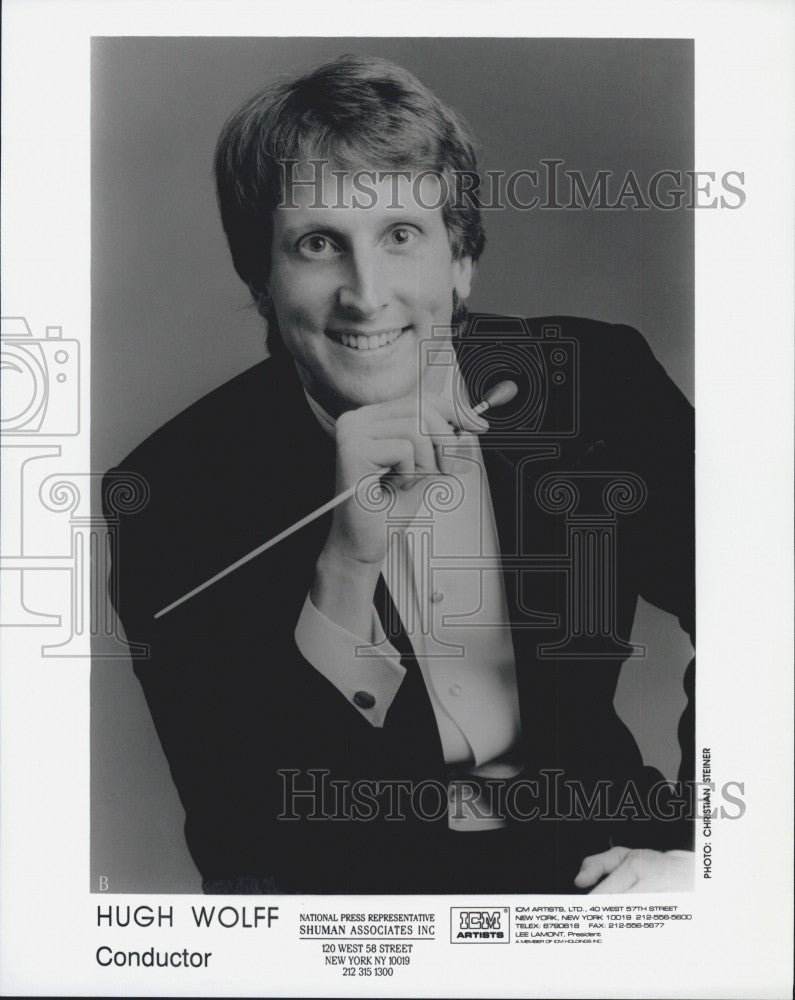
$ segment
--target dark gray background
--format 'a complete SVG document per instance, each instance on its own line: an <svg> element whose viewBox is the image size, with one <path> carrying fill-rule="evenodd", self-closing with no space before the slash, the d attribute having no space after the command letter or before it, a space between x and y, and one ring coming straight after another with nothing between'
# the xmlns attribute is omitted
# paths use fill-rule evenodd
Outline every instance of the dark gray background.
<svg viewBox="0 0 795 1000"><path fill-rule="evenodd" d="M540 159L559 158L591 180L598 170L613 170L619 180L631 168L643 179L662 169L693 169L693 44L690 40L286 38L95 38L92 49L92 469L108 469L158 426L202 395L263 357L262 325L231 265L216 208L211 169L213 147L224 120L249 94L277 76L292 76L345 52L379 55L402 64L466 117L484 147L483 169L538 169ZM643 332L661 362L691 400L693 387L694 244L692 211L539 211L486 212L488 242L470 301L472 309L529 315L561 313L632 324ZM127 661L96 660L92 672L91 889L107 874L111 892L200 891L200 881L183 842L181 807L137 682ZM625 665L616 704L641 743L645 758L671 776L679 763L674 729L682 702L681 677L690 647L670 617L641 604L632 637L649 645L648 660Z"/></svg>

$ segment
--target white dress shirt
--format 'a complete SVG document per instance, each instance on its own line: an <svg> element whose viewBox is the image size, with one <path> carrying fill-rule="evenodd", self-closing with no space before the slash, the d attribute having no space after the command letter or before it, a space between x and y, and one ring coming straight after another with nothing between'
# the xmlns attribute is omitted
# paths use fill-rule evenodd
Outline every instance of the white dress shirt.
<svg viewBox="0 0 795 1000"><path fill-rule="evenodd" d="M514 658L494 515L478 437L463 432L454 447L445 446L445 454L455 456L455 474L429 478L408 492L401 491L387 518L388 543L382 574L416 656L438 726L445 762L463 775L470 773L483 777L507 777L519 773L510 756L521 736ZM372 611L372 635L364 640L324 616L307 597L294 634L301 654L338 689L355 710L376 727L383 726L390 705L405 675L398 653L387 640L374 605ZM491 829L503 825L498 819L481 818L457 807L454 781L450 787L449 825L456 830ZM334 420L307 394L309 404L322 426L333 436ZM424 498L417 504L416 490Z"/></svg>

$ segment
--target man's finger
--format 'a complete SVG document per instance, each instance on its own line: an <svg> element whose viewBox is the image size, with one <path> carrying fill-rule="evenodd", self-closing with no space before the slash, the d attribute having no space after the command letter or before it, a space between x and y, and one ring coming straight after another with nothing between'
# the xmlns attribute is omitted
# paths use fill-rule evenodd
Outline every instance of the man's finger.
<svg viewBox="0 0 795 1000"><path fill-rule="evenodd" d="M382 470L381 475L392 471L398 481L397 484L401 489L413 483L416 469L414 448L412 442L404 438L392 438L379 441L378 453L372 457L372 462Z"/></svg>
<svg viewBox="0 0 795 1000"><path fill-rule="evenodd" d="M485 419L474 412L467 399L458 400L454 403L447 394L424 393L421 398L415 393L382 403L368 405L359 409L358 415L369 424L398 417L414 416L418 421L420 417L427 419L430 412L438 413L446 423L450 424L454 430L462 430L480 433L489 430L489 424Z"/></svg>
<svg viewBox="0 0 795 1000"><path fill-rule="evenodd" d="M592 889L590 894L624 893L630 891L638 883L640 875L639 868L639 859L632 853L611 873L600 882Z"/></svg>
<svg viewBox="0 0 795 1000"><path fill-rule="evenodd" d="M435 397L423 396L423 406L433 406L442 417L456 429L476 433L481 433L489 430L489 425L486 419L474 412L466 393L466 389L462 386L460 392L454 395L446 395Z"/></svg>
<svg viewBox="0 0 795 1000"><path fill-rule="evenodd" d="M368 434L375 439L391 438L401 434L415 442L418 470L432 473L438 471L446 474L467 471L472 465L459 462L451 452L465 444L464 436L456 433L456 429L444 419L434 404L430 402L423 406L421 425L416 413L406 417L406 407L398 401L394 401L387 411L387 405L376 410L368 426Z"/></svg>
<svg viewBox="0 0 795 1000"><path fill-rule="evenodd" d="M452 443L457 441L454 433L454 429L438 412L435 408L429 406L425 409L424 418L424 423L433 445L437 465L440 471L445 474L453 474L468 470L469 466L464 465L449 453Z"/></svg>
<svg viewBox="0 0 795 1000"><path fill-rule="evenodd" d="M431 435L427 429L419 426L415 417L397 417L389 420L375 421L369 431L374 440L387 440L402 437L411 443L414 449L416 470L433 474L438 471L435 452Z"/></svg>
<svg viewBox="0 0 795 1000"><path fill-rule="evenodd" d="M583 861L579 872L575 878L574 882L577 887L584 888L593 885L603 877L613 872L624 860L630 852L630 848L617 846L605 852L587 857Z"/></svg>

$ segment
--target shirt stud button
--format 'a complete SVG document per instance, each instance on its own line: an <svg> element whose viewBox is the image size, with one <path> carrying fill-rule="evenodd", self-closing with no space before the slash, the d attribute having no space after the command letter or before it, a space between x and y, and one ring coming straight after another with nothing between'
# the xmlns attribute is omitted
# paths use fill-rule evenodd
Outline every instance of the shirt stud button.
<svg viewBox="0 0 795 1000"><path fill-rule="evenodd" d="M359 708L366 709L371 709L375 704L375 697L369 692L361 690L356 692L353 697L353 701Z"/></svg>
<svg viewBox="0 0 795 1000"><path fill-rule="evenodd" d="M454 697L458 697L461 693L461 687L457 684L453 684L449 689L449 694Z"/></svg>
<svg viewBox="0 0 795 1000"><path fill-rule="evenodd" d="M444 596L442 592L436 591L432 593L431 598L432 603L437 604L442 601Z"/></svg>

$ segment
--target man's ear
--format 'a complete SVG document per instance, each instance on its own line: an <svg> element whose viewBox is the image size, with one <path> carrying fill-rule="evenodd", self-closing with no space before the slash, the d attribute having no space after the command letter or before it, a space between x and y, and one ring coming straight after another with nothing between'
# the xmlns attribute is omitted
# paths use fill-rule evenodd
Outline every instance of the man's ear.
<svg viewBox="0 0 795 1000"><path fill-rule="evenodd" d="M469 296L472 282L474 276L475 266L470 256L464 256L452 262L453 274L453 287L460 300L464 300Z"/></svg>

